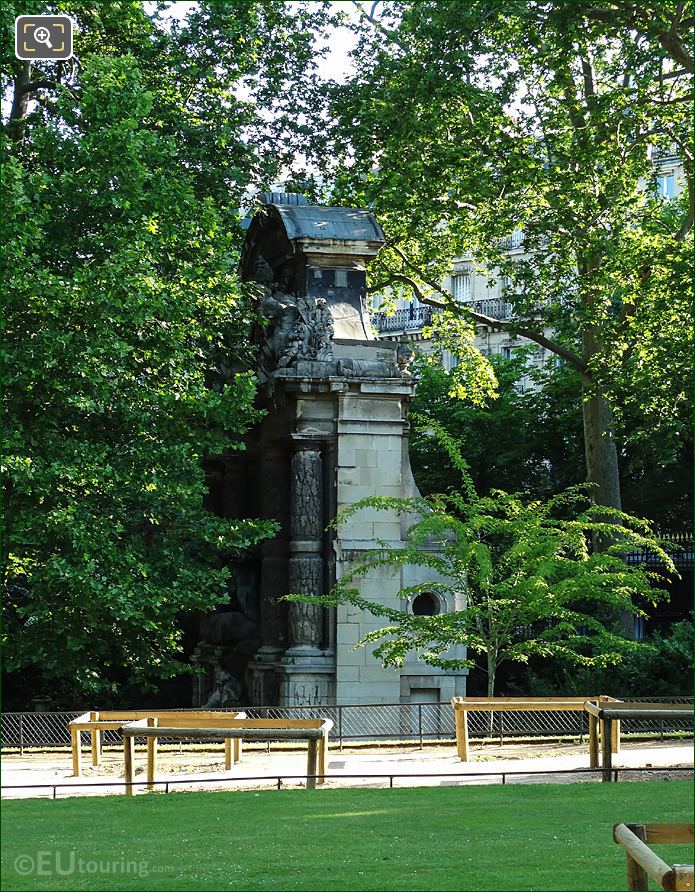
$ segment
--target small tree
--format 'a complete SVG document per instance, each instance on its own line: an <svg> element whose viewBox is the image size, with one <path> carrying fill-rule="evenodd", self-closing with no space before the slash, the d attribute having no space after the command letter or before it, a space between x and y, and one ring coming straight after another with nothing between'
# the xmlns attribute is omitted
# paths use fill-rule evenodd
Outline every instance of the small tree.
<svg viewBox="0 0 695 892"><path fill-rule="evenodd" d="M475 654L485 655L488 697L494 694L496 669L506 661L526 663L531 655L564 660L576 665L601 667L619 663L623 654L640 647L611 629L620 611L644 615L639 603L653 602L666 594L649 583L657 575L625 562L625 551L646 548L658 556L669 572L675 573L673 562L654 536L648 522L623 513L616 520L616 509L597 507L588 496L588 486L574 487L545 502L524 500L521 496L496 490L483 498L476 493L464 462L451 442L447 444L463 476L463 493L437 497L404 499L377 497L364 499L347 509L335 521L336 526L364 507L418 517L409 529L403 547L393 548L384 543L358 560L323 599L293 594L292 599L332 605L347 603L389 620L389 624L366 635L359 644L377 643L374 654L386 666L401 667L409 653L415 651L425 663L447 669L475 666L474 659L451 659L445 655L453 645L464 645ZM395 573L408 564L429 568L432 579L399 589L404 600L433 589L443 594L466 592L466 609L424 617L372 602L361 595L356 582L375 567L392 567ZM593 550L592 542L597 535L614 543L602 551Z"/></svg>

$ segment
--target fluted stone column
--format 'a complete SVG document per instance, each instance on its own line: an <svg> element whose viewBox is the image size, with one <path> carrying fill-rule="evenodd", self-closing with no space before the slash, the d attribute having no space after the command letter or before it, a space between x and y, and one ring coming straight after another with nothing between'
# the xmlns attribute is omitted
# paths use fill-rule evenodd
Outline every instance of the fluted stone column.
<svg viewBox="0 0 695 892"><path fill-rule="evenodd" d="M318 595L322 593L323 577L322 539L323 535L323 508L321 442L312 440L295 440L295 451L291 465L291 486L289 588L292 594ZM290 604L289 619L289 655L319 654L323 629L322 607L316 605L299 602Z"/></svg>
<svg viewBox="0 0 695 892"><path fill-rule="evenodd" d="M299 433L292 435L294 450L291 465L289 591L294 594L319 595L323 593L324 577L323 534L325 523L323 507L323 466L321 454L325 437ZM324 607L299 602L290 604L288 626L290 646L283 660L283 676L280 695L281 704L289 706L324 705L333 702L334 658L323 651Z"/></svg>

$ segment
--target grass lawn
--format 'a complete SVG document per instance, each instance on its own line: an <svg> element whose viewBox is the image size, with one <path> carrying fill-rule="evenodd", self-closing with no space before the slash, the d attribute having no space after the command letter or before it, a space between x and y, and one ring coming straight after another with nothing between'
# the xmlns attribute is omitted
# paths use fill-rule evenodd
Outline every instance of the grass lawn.
<svg viewBox="0 0 695 892"><path fill-rule="evenodd" d="M356 789L174 794L2 802L2 885L4 890L169 890L476 890L513 890L625 890L625 854L612 840L612 824L618 822L692 821L693 789L689 781L640 783L486 786L368 790ZM658 851L667 863L688 862L693 856L686 846L663 846Z"/></svg>

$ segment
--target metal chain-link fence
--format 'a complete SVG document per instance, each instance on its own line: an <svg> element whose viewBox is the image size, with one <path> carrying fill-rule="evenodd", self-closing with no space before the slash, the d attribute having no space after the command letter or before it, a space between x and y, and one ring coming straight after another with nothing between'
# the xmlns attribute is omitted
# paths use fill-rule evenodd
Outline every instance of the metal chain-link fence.
<svg viewBox="0 0 695 892"><path fill-rule="evenodd" d="M441 703L352 705L309 707L239 707L228 711L243 710L251 718L329 718L335 723L330 738L337 743L395 740L417 742L455 739L454 713L449 702ZM588 735L588 715L581 711L551 711L499 712L472 712L468 714L469 734L473 737L495 737L500 738L545 736L549 737L582 736ZM70 746L68 723L82 713L76 712L40 712L36 713L6 713L2 715L2 746L12 748ZM681 719L622 720L622 733L693 733L693 717ZM632 702L668 702L693 703L692 698L630 698ZM122 738L118 731L104 731L103 744L119 744Z"/></svg>

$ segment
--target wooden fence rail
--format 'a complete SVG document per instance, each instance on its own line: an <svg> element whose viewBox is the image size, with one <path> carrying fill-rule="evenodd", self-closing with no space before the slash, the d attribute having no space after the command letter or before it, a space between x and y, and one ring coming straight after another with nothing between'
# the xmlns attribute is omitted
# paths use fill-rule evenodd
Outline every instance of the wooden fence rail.
<svg viewBox="0 0 695 892"><path fill-rule="evenodd" d="M250 741L284 741L307 740L307 789L315 789L318 775L318 783L325 783L325 760L329 733L334 724L331 720L323 719L289 720L273 719L254 720L229 718L229 714L223 727L205 727L205 736L213 738L234 739L235 744L243 739ZM145 737L147 741L147 789L154 789L158 738L184 739L201 737L201 727L162 727L155 718L150 717L123 725L121 731L123 735L126 795L134 795L134 741L136 737ZM193 722L189 712L189 726Z"/></svg>
<svg viewBox="0 0 695 892"><path fill-rule="evenodd" d="M593 700L586 701L584 708L589 715L589 744L590 768L599 768L599 754L598 741L600 724L602 770L602 780L609 783L612 778L612 752L618 752L616 748L608 745L606 741L613 740L619 732L620 721L625 719L654 718L666 719L692 716L693 707L689 704L675 703L654 703L614 701L610 702Z"/></svg>
<svg viewBox="0 0 695 892"><path fill-rule="evenodd" d="M194 724L201 729L200 737L205 737L205 728L222 726L231 719L246 719L246 712L205 711L147 710L112 710L110 711L93 711L85 713L73 720L68 725L71 737L71 744L73 775L79 777L82 772L82 745L81 736L83 732L89 733L90 737L92 766L99 767L102 747L102 731L120 731L125 723L153 718L170 726L181 726ZM228 771L234 763L239 761L241 753L241 742L237 739L232 759L231 741L225 741L225 767Z"/></svg>
<svg viewBox="0 0 695 892"><path fill-rule="evenodd" d="M656 881L663 890L694 890L694 869L692 864L677 864L669 866L650 848L648 844L690 844L691 848L693 843L693 824L627 824L622 823L614 825L613 832L614 841L625 849L627 862L627 889L642 892L648 889L649 878Z"/></svg>
<svg viewBox="0 0 695 892"><path fill-rule="evenodd" d="M604 695L594 697L474 697L454 697L451 701L455 718L457 752L461 761L468 761L469 751L468 712L547 712L569 711L584 712L587 699L597 703L613 702L614 698ZM620 727L618 721L612 727L612 734L610 738L610 745L613 752L618 752L620 745ZM593 727L593 745L598 746L597 727ZM590 717L589 723L590 739L590 754L592 751L592 726Z"/></svg>

